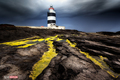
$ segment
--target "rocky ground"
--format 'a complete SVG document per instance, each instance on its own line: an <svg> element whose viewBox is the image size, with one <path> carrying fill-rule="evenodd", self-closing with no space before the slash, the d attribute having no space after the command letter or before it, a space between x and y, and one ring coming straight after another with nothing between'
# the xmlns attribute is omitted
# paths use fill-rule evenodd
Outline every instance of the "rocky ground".
<svg viewBox="0 0 120 80"><path fill-rule="evenodd" d="M59 41L51 40L53 41L54 49L56 50L57 56L56 56L52 59L47 67L37 76L35 80L120 80L120 32L112 33L114 32L104 32L90 33L86 33L81 31L73 30L57 30L51 29L47 30L41 29L43 30L38 29L34 29L26 28L16 27L13 25L0 25L0 43L8 42L31 37L38 36L41 38L46 38L46 37L59 35L58 37L62 39L63 39L63 41ZM31 79L33 78L29 77L30 73L32 70L33 65L38 62L46 51L48 51L49 47L45 41L41 42L38 42L37 44L24 48L16 48L16 46L12 46L0 44L0 80L12 80L6 77L15 75L19 77L18 78L14 80L33 80ZM74 47L69 44L76 44L76 46ZM71 43L64 41L68 39Z"/></svg>

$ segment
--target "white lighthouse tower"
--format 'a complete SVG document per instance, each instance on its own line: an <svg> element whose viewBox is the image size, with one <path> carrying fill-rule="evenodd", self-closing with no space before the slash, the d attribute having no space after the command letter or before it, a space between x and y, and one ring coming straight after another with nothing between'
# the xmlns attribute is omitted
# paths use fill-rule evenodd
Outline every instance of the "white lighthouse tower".
<svg viewBox="0 0 120 80"><path fill-rule="evenodd" d="M50 6L47 16L48 23L47 21L48 24L46 25L49 27L56 27L56 12L54 10L53 6Z"/></svg>
<svg viewBox="0 0 120 80"><path fill-rule="evenodd" d="M49 11L47 13L47 27L41 26L42 27L38 26L39 27L33 26L21 26L23 27L33 28L38 29L65 29L65 26L57 26L56 23L56 12L54 10L53 6L50 6ZM20 27L20 26L16 26L19 27Z"/></svg>

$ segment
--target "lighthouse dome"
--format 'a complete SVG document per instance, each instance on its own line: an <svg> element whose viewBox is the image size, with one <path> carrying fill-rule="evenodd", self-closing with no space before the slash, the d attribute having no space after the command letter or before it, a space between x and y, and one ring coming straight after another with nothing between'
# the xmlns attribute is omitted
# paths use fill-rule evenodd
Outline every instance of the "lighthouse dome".
<svg viewBox="0 0 120 80"><path fill-rule="evenodd" d="M53 6L50 6L49 11L51 13L55 13Z"/></svg>

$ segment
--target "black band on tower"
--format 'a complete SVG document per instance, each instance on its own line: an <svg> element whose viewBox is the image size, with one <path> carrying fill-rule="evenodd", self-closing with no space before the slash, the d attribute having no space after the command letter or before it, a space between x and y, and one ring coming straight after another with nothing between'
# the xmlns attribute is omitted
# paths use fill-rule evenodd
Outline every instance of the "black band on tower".
<svg viewBox="0 0 120 80"><path fill-rule="evenodd" d="M48 13L48 16L56 16L56 14L54 13Z"/></svg>
<svg viewBox="0 0 120 80"><path fill-rule="evenodd" d="M56 23L56 21L54 20L48 20L48 23Z"/></svg>

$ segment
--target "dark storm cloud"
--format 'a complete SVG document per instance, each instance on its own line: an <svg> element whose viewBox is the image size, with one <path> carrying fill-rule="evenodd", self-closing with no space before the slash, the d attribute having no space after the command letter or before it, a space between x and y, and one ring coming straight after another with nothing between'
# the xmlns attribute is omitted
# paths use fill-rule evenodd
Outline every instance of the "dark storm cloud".
<svg viewBox="0 0 120 80"><path fill-rule="evenodd" d="M85 15L95 15L101 13L103 14L106 13L113 12L115 14L117 13L113 11L117 8L117 10L120 10L120 0L85 0L81 1L79 0L77 1L72 1L73 6L72 6L70 11L67 13L72 13L70 15L74 17L74 16ZM103 11L104 13L102 13ZM76 7L73 7L74 6Z"/></svg>
<svg viewBox="0 0 120 80"><path fill-rule="evenodd" d="M31 3L35 1L29 0L3 0L1 1L0 2L0 18L4 20L11 20L9 21L14 20L21 20L26 19L33 18L37 16L36 14L40 12L39 11L35 10L39 8L34 9L34 6L33 5L37 4L35 3L33 4Z"/></svg>
<svg viewBox="0 0 120 80"><path fill-rule="evenodd" d="M81 14L90 15L96 14L107 10L113 9L117 7L118 8L120 7L119 5L120 1L118 0L89 0L63 0L59 1L55 0L33 0L35 1L31 0L1 0L0 3L0 18L4 19L5 17L5 19L9 18L16 19L32 19L30 18L37 19L41 19L46 17L46 11L48 10L49 6L49 5L53 4L55 7L56 12L58 12L57 14L64 17L77 16ZM65 15L62 15L63 14Z"/></svg>

